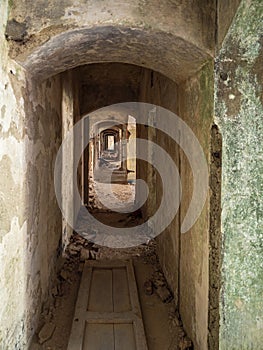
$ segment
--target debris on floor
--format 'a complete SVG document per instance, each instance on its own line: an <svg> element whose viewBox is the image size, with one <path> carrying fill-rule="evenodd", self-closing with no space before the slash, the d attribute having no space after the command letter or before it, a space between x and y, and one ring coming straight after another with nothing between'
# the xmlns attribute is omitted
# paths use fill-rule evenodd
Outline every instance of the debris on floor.
<svg viewBox="0 0 263 350"><path fill-rule="evenodd" d="M168 303L172 301L173 300L173 296L169 288L166 280L162 271L160 270L156 270L154 273L152 278L154 287L155 287L155 291L156 293L164 303Z"/></svg>
<svg viewBox="0 0 263 350"><path fill-rule="evenodd" d="M144 284L144 291L146 295L152 295L153 293L153 284L151 280L146 280Z"/></svg>
<svg viewBox="0 0 263 350"><path fill-rule="evenodd" d="M50 322L47 323L46 322L40 331L38 335L40 345L41 344L42 344L51 338L54 332L56 327L54 323Z"/></svg>
<svg viewBox="0 0 263 350"><path fill-rule="evenodd" d="M173 305L169 313L170 325L170 332L175 335L172 339L172 341L168 350L192 350L193 348L193 344L189 337L186 334L185 330L184 330L182 321L180 317L180 315L175 305Z"/></svg>
<svg viewBox="0 0 263 350"><path fill-rule="evenodd" d="M152 240L143 245L130 248L117 249L99 246L87 240L79 234L74 233L65 251L63 263L58 273L56 282L50 292L50 299L43 309L40 321L40 327L37 332L30 350L65 350L67 347L79 285L84 265L86 260L102 260L131 259L138 261L141 265L149 267L149 273L142 275L141 284L142 288L141 293L145 295L145 298L151 298L149 302L149 310L157 305L167 310L166 315L165 327L170 335L164 350L188 350L192 349L192 342L186 335L178 312L174 304L174 299L164 275L160 266L156 250L156 242ZM155 339L156 333L148 335L152 345L148 350L159 350L161 343ZM168 317L169 308L171 310Z"/></svg>

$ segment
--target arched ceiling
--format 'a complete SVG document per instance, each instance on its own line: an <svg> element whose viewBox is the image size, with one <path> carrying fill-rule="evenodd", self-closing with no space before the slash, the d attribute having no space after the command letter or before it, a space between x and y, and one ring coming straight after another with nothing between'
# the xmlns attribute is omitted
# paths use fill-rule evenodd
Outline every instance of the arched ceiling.
<svg viewBox="0 0 263 350"><path fill-rule="evenodd" d="M215 0L209 0L175 0L157 1L129 0L124 2L119 0L97 1L93 0L85 1L66 0L62 2L50 1L44 6L41 0L29 0L25 3L18 0L13 0L13 5L9 15L9 22L14 20L24 25L23 43L10 40L10 55L34 77L41 80L66 70L91 63L110 62L128 63L152 69L163 74L176 81L184 80L198 70L209 57L213 56L215 25Z"/></svg>
<svg viewBox="0 0 263 350"><path fill-rule="evenodd" d="M198 47L180 38L164 32L155 32L148 30L121 27L107 26L88 28L67 31L54 37L27 56L23 55L19 56L17 60L30 74L40 79L44 79L61 72L78 66L92 63L107 62L117 62L128 63L152 69L161 73L176 81L184 80L198 70L209 57L207 53L202 52Z"/></svg>

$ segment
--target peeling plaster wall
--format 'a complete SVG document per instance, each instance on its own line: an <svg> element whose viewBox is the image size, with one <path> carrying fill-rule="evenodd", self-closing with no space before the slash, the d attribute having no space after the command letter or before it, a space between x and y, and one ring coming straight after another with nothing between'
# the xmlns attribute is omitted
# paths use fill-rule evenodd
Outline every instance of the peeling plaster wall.
<svg viewBox="0 0 263 350"><path fill-rule="evenodd" d="M220 349L225 350L262 349L263 339L263 243L263 178L262 155L263 146L262 129L263 122L262 93L262 64L263 4L260 0L242 1L234 21L224 41L217 60L216 93L216 119L223 137L222 194L223 270L223 284L221 292Z"/></svg>
<svg viewBox="0 0 263 350"><path fill-rule="evenodd" d="M53 168L56 152L61 141L61 116L60 77L52 78L41 85L28 81L23 70L14 62L8 58L8 47L4 35L7 12L7 1L1 1L0 7L1 17L0 37L1 57L0 74L1 78L0 87L0 169L1 173L0 192L0 219L1 223L0 244L0 349L8 350L19 349L27 349L31 338L38 323L38 319L42 304L48 297L48 291L54 276L54 267L56 262L61 234L61 217L56 202L53 185Z"/></svg>
<svg viewBox="0 0 263 350"><path fill-rule="evenodd" d="M25 153L24 155L25 144L23 141L23 124L24 120L22 91L21 90L24 83L24 78L23 71L13 62L8 57L8 48L4 36L5 25L7 18L8 6L7 1L1 1L0 6L1 19L0 26L0 74L1 78L0 85L0 172L1 176L0 187L0 298L1 302L0 309L0 349L16 349L23 348L27 341L26 335L25 302L26 281L25 262L25 250L27 226L24 218L23 181L25 174Z"/></svg>
<svg viewBox="0 0 263 350"><path fill-rule="evenodd" d="M208 302L209 280L208 276L209 246L209 204L208 199L200 216L195 224L188 232L181 234L180 243L180 265L179 288L179 308L182 319L187 332L193 341L195 349L203 350L207 349L208 328ZM208 62L198 73L179 86L179 115L188 125L193 131L204 151L208 163L209 165L211 128L213 119L213 66L212 62ZM193 175L188 161L182 150L180 153L180 158L181 178L183 189L183 199L181 203L180 222L182 223L192 197L193 189ZM196 151L192 146L191 140L182 138L183 145L189 149L192 147L192 152L194 155Z"/></svg>
<svg viewBox="0 0 263 350"><path fill-rule="evenodd" d="M24 131L26 175L23 185L24 191L24 213L27 223L25 264L26 278L26 293L25 297L26 315L26 325L29 329L26 333L26 337L31 337L37 325L40 312L44 302L48 302L49 296L49 291L55 277L57 260L61 252L61 248L62 220L60 210L58 207L54 189L54 178L53 174L56 154L61 142L61 82L60 75L47 80L40 84L35 81L28 80L23 92L26 118L24 122Z"/></svg>

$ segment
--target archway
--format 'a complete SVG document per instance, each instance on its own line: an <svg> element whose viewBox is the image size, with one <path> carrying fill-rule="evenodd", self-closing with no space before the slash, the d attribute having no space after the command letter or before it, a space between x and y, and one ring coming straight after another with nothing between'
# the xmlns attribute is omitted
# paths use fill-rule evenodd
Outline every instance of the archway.
<svg viewBox="0 0 263 350"><path fill-rule="evenodd" d="M126 90L126 98L154 103L172 110L188 123L197 135L208 158L210 153L210 131L212 123L213 97L211 57L208 52L182 37L162 31L116 26L97 26L93 28L85 28L70 30L54 37L30 53L25 51L16 58L20 65L25 68L27 77L27 88L22 95L25 101L26 125L28 132L36 132L34 123L38 117L40 127L39 134L33 135L40 142L26 145L27 161L33 152L39 153L36 147L43 146L45 151L40 154L39 164L28 169L27 178L35 178L34 172L41 173L41 185L35 189L30 185L26 192L25 203L32 203L32 197L36 198L33 207L36 212L37 221L28 223L28 232L39 231L42 243L33 244L34 255L43 257L47 251L47 256L53 259L54 265L46 262L39 268L40 292L34 300L28 301L30 306L34 302L41 304L47 295L51 277L54 273L56 256L59 252L60 226L58 219L60 215L51 188L49 196L51 200L48 207L43 206L46 200L45 190L50 185L51 169L46 169L44 164L53 162L62 137L81 115L102 106L101 100L92 97L89 106L80 92L85 82L85 74L93 74L93 78L86 79L86 88L102 84L96 82L96 72L100 72L102 78L105 70L122 68L136 74L135 90L130 89L121 82L116 90L124 85ZM180 238L178 227L190 201L192 190L189 181L191 170L184 156L172 142L167 141L163 134L155 132L154 128L139 130L139 136L154 140L171 153L179 163L183 184L187 190L185 199L181 207L179 215L165 233L158 239L158 249L163 269L178 302L185 328L197 346L206 346L208 333L208 300L209 282L208 278L209 208L207 204L197 224L184 236ZM139 168L138 177L146 172L150 190L156 182L156 173L146 165ZM125 94L118 96L112 92L103 99L106 106L110 102L123 101ZM53 243L46 244L50 228L57 233L52 237ZM162 54L155 55L156 44L166 52L165 61ZM70 229L63 231L66 243L71 234ZM44 229L41 226L48 216L49 227ZM147 209L149 215L153 212L154 208L149 202ZM68 210L77 216L73 208L69 206ZM24 215L29 216L30 204ZM105 61L122 63L101 64ZM193 261L189 262L188 255L193 255ZM64 114L66 122L61 125ZM29 261L33 261L33 257L29 254ZM63 171L71 171L69 166ZM133 63L132 67L123 64ZM36 290L36 286L32 286L32 291ZM90 64L95 62L101 62L95 65ZM71 195L69 186L68 198ZM32 314L27 318L32 320Z"/></svg>

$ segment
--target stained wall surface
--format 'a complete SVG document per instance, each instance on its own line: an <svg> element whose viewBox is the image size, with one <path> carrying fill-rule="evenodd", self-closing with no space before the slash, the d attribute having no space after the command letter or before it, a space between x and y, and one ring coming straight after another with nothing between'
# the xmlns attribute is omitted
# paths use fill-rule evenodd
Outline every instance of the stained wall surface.
<svg viewBox="0 0 263 350"><path fill-rule="evenodd" d="M263 209L262 205L263 187L262 151L263 147L262 129L263 121L262 94L262 62L263 6L262 1L242 1L234 21L224 41L217 60L218 64L216 73L216 119L223 138L222 181L222 217L223 251L221 306L220 349L262 349L263 321L262 315L263 303L263 262L262 258L263 236Z"/></svg>
<svg viewBox="0 0 263 350"><path fill-rule="evenodd" d="M262 171L261 167L262 81L262 4L260 0L242 1L236 16L237 1L233 1L228 13L225 17L226 2L219 0L217 10L215 1L197 0L193 1L145 2L101 1L77 2L70 0L45 4L41 1L4 1L0 2L1 16L0 39L1 54L0 135L1 139L0 158L1 180L0 189L0 265L1 276L0 295L1 303L0 344L5 349L26 348L35 330L41 308L48 296L48 291L55 273L57 258L61 253L61 215L54 196L53 171L55 157L63 135L61 121L72 123L67 117L86 113L90 109L99 107L102 100L120 102L124 97L157 104L170 109L184 119L193 130L202 146L209 163L213 118L213 55L217 28L219 53L215 62L216 76L216 121L223 138L222 230L223 234L222 269L220 348L225 349L260 348L262 341L262 223ZM191 170L183 153L160 133L149 128L138 130L140 135L157 142L169 151L180 167L184 190L184 199L178 215L158 240L160 260L169 283L177 299L185 328L192 339L196 349L206 349L209 329L209 231L213 233L209 224L209 197L199 220L190 231L181 236L179 230L193 192ZM96 80L96 69L83 68L89 85L79 79L79 87L83 89L79 101L74 96L75 106L70 99L75 93L64 78L57 73L93 62L122 62L137 65L132 68L120 66L119 77L108 67L102 80ZM154 184L160 184L157 173L145 165L138 176L145 174L153 191ZM157 186L156 201L148 204L148 214L154 211L162 186ZM110 97L111 84L105 85L101 95L99 86L103 79L114 82ZM125 85L123 95L118 92L123 87L120 75L124 75L131 83ZM224 36L234 16L234 20L224 41ZM84 100L93 93L92 101ZM141 67L151 68L154 72L147 70L143 71ZM65 242L70 234L66 232Z"/></svg>
<svg viewBox="0 0 263 350"><path fill-rule="evenodd" d="M156 1L146 2L140 0L127 2L120 1L90 2L77 2L70 0L63 2L49 2L48 6L43 6L43 1L28 1L24 3L17 1L10 2L9 22L5 33L10 42L10 55L14 58L34 76L43 79L62 71L89 63L104 62L121 62L130 63L149 68L167 75L175 79L183 79L194 72L214 53L215 1L202 1L204 0L161 2Z"/></svg>
<svg viewBox="0 0 263 350"><path fill-rule="evenodd" d="M25 170L24 163L25 159L24 152L25 143L23 140L23 123L25 115L23 111L23 103L21 87L24 82L24 76L22 70L8 58L8 48L4 36L4 24L7 19L7 2L3 1L0 5L2 20L0 30L0 74L1 78L0 87L1 91L0 98L0 134L1 145L0 150L0 171L1 175L0 188L0 217L1 221L0 238L0 286L1 300L0 313L1 317L0 334L0 343L2 348L7 348L9 343L13 344L13 348L19 344L23 344L26 340L22 332L25 325L25 309L24 305L26 285L26 277L25 266L27 225L24 219L23 183L25 176Z"/></svg>
<svg viewBox="0 0 263 350"><path fill-rule="evenodd" d="M1 13L3 20L1 27L1 93L0 97L1 119L1 144L0 153L1 175L1 187L0 191L1 203L0 215L1 219L1 240L0 244L1 274L1 306L0 347L4 349L13 349L17 348L26 349L38 323L39 315L43 304L48 297L48 290L53 278L56 264L61 233L61 216L56 203L53 182L53 169L55 156L61 140L61 98L60 77L52 78L41 84L29 82L23 69L8 57L8 49L4 34L4 23L7 18L7 4L4 0L1 4Z"/></svg>

